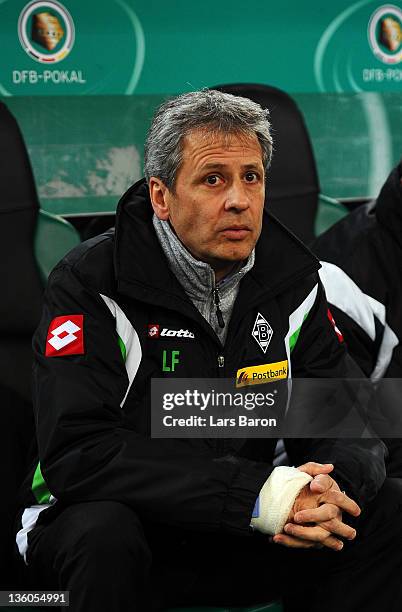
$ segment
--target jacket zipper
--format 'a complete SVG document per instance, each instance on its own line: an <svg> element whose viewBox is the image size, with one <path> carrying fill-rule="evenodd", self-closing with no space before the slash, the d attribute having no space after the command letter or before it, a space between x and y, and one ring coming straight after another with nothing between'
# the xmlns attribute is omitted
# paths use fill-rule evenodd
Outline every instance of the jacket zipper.
<svg viewBox="0 0 402 612"><path fill-rule="evenodd" d="M216 285L213 290L213 297L216 308L216 313L219 326L223 329L225 327L225 323L222 312L220 308L220 299L218 290L217 290ZM218 368L218 377L223 379L225 372L224 368L225 364L225 358L223 354L219 354L217 358ZM225 447L224 440L218 438L217 443L217 450L219 454L223 454Z"/></svg>
<svg viewBox="0 0 402 612"><path fill-rule="evenodd" d="M224 321L222 312L220 308L220 300L219 293L216 287L214 287L213 291L213 295L214 301L216 308L216 313L219 326L222 330L225 326L225 321Z"/></svg>
<svg viewBox="0 0 402 612"><path fill-rule="evenodd" d="M223 379L224 375L225 357L221 354L219 354L217 358L218 370L218 377ZM225 443L224 439L218 438L216 442L216 450L218 454L218 456L223 456L225 451Z"/></svg>

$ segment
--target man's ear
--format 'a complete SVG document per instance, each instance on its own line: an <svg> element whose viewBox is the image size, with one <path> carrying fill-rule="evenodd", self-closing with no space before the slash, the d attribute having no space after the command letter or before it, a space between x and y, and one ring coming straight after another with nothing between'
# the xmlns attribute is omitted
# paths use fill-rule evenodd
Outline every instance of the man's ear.
<svg viewBox="0 0 402 612"><path fill-rule="evenodd" d="M152 205L154 211L157 217L161 220L169 220L169 210L168 201L169 191L162 181L155 177L150 177L149 182L149 192Z"/></svg>

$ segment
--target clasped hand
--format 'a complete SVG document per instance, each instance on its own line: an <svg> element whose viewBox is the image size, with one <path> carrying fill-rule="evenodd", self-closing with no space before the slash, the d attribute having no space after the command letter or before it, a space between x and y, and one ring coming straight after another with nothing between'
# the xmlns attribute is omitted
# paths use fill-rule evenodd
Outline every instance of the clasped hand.
<svg viewBox="0 0 402 612"><path fill-rule="evenodd" d="M328 475L335 467L331 464L322 464L310 462L298 467L299 470L307 473L313 477L312 481L302 489L295 501L282 533L273 536L273 542L295 548L319 548L326 547L338 551L343 548L343 542L339 537L349 540L354 540L357 531L342 521L342 513L346 512L355 517L359 516L361 511L358 505L341 490L335 480Z"/></svg>

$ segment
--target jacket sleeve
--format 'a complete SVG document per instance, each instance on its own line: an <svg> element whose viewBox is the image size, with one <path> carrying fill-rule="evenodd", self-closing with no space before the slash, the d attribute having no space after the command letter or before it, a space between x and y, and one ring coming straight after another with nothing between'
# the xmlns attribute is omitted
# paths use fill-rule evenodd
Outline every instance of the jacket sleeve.
<svg viewBox="0 0 402 612"><path fill-rule="evenodd" d="M125 425L125 414L120 405L125 395L129 382L119 345L114 318L98 293L81 280L78 271L69 265L60 264L52 273L46 292L42 319L34 337L34 403L41 470L50 493L57 499L66 503L96 500L116 500L131 506L149 521L197 530L242 532L248 533L252 510L260 489L273 469L270 465L230 456L214 458L205 445L193 444L190 440L146 438ZM82 322L82 330L63 328L65 320ZM79 339L66 344L66 333L71 333Z"/></svg>
<svg viewBox="0 0 402 612"><path fill-rule="evenodd" d="M335 388L340 391L332 395L328 414L343 417L349 410L348 403L351 399L348 390L349 379L364 379L361 370L348 354L345 345L329 312L324 290L318 279L317 295L314 303L303 323L291 356L292 378L336 379ZM363 506L375 496L385 480L385 445L377 438L324 438L318 436L314 438L302 438L284 440L290 458L295 465L306 461L331 462L336 467L331 475L346 492L359 504ZM321 396L311 396L311 411L323 412L325 408L320 402ZM366 389L360 401L365 402L362 411L368 409L370 396Z"/></svg>
<svg viewBox="0 0 402 612"><path fill-rule="evenodd" d="M363 291L343 269L330 262L321 261L320 278L325 289L327 299L338 326L341 331L349 353L367 376L376 381L383 376L392 358L392 352L399 340L386 322L386 307Z"/></svg>

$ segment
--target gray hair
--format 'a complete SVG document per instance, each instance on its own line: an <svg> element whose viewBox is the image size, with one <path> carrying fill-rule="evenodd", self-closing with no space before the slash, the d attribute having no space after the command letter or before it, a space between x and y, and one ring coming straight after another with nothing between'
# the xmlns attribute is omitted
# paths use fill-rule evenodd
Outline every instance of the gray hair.
<svg viewBox="0 0 402 612"><path fill-rule="evenodd" d="M162 180L169 190L174 190L176 176L182 162L183 138L193 130L205 128L209 128L218 133L231 134L241 134L245 136L256 135L262 149L262 156L265 172L269 169L272 153L272 137L270 132L269 111L249 99L213 90L204 90L186 93L167 101L161 105L155 114L145 142L144 170L147 182L153 176Z"/></svg>

